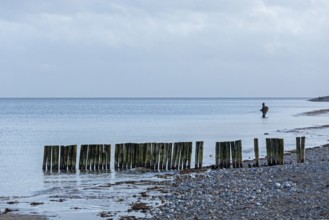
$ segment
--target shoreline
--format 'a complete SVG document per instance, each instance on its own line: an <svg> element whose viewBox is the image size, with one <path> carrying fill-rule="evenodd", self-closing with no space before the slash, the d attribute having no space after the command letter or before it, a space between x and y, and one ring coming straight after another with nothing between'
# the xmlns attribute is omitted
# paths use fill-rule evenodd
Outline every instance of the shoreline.
<svg viewBox="0 0 329 220"><path fill-rule="evenodd" d="M329 172L329 145L324 145L320 147L306 148L306 163L296 164L296 155L294 150L285 152L285 165L266 166L266 158L260 158L260 167L251 167L255 160L243 160L243 168L231 169L214 169L207 167L200 169L193 169L172 174L158 174L163 180L146 189L136 196L137 201L131 204L132 213L128 208L125 216L119 213L104 210L97 215L104 219L108 217L131 217L131 219L209 219L213 218L236 219L250 218L255 219L290 218L329 218ZM49 218L45 216L32 214L20 214L14 210L8 213L0 215L0 219L9 220L42 220ZM275 214L273 210L278 210Z"/></svg>

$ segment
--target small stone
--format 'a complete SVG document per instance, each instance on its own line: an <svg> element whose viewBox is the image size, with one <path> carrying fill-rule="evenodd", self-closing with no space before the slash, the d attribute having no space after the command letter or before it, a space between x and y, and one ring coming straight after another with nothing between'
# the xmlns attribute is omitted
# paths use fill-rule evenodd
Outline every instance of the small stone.
<svg viewBox="0 0 329 220"><path fill-rule="evenodd" d="M291 184L287 181L286 181L282 183L283 188L290 188L291 186Z"/></svg>
<svg viewBox="0 0 329 220"><path fill-rule="evenodd" d="M277 183L274 184L275 188L281 188L281 184L277 182Z"/></svg>

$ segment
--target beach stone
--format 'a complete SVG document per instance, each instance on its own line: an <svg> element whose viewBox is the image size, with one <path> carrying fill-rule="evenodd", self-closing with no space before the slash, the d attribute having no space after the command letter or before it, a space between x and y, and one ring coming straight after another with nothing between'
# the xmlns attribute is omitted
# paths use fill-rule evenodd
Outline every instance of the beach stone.
<svg viewBox="0 0 329 220"><path fill-rule="evenodd" d="M275 189L276 188L277 189L281 188L281 184L277 182L274 184Z"/></svg>

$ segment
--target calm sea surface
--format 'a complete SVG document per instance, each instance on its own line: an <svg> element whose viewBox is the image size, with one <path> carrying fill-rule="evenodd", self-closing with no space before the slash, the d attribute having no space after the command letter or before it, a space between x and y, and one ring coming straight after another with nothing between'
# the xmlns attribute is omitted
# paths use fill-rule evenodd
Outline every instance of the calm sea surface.
<svg viewBox="0 0 329 220"><path fill-rule="evenodd" d="M73 174L47 175L42 172L43 149L44 145L95 144L112 144L130 142L154 142L205 141L204 164L214 164L213 154L216 141L229 141L241 139L243 143L243 158L253 158L253 138L258 137L261 145L261 156L265 153L264 143L266 137L280 137L285 138L285 149L294 149L295 137L299 135L306 135L308 147L327 143L329 139L328 130L321 129L300 131L300 133L291 133L282 132L290 129L329 124L329 115L311 116L294 116L300 113L329 107L329 103L321 103L309 102L305 99L255 98L250 99L242 98L226 99L0 99L0 197L15 196L28 196L43 195L52 190L72 190L94 184L101 184L104 179L108 182L142 178L154 178L152 173L140 175L113 172L101 175L85 174ZM260 109L263 101L269 106L268 118L262 119ZM270 134L265 137L264 133Z"/></svg>

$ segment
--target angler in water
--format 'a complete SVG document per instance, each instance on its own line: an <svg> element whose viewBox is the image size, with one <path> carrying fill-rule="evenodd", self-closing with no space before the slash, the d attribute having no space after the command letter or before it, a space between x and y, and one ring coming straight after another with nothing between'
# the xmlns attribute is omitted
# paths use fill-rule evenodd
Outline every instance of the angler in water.
<svg viewBox="0 0 329 220"><path fill-rule="evenodd" d="M260 111L261 111L263 115L262 114L262 118L265 118L266 117L266 113L267 113L269 109L268 106L265 105L265 103L262 103L262 107Z"/></svg>

